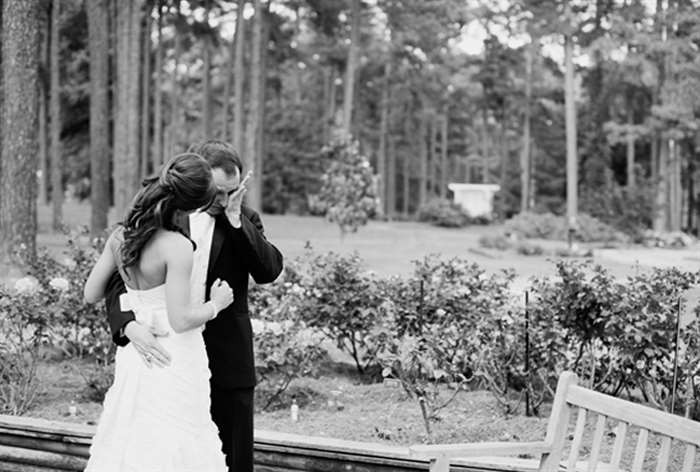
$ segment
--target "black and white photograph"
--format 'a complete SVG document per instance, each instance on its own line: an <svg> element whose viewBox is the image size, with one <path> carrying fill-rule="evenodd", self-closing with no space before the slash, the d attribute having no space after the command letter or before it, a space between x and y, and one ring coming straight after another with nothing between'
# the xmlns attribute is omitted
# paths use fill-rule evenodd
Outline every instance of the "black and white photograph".
<svg viewBox="0 0 700 472"><path fill-rule="evenodd" d="M0 472L700 472L700 0L0 0Z"/></svg>

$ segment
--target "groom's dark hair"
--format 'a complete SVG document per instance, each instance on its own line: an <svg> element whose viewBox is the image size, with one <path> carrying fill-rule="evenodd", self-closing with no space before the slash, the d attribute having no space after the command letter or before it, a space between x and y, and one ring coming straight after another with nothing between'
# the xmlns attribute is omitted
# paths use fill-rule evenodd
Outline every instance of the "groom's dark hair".
<svg viewBox="0 0 700 472"><path fill-rule="evenodd" d="M203 157L209 164L212 168L220 168L228 175L234 174L236 167L242 176L243 170L243 166L238 153L232 145L224 141L218 140L207 140L203 142L191 145L187 152L198 154Z"/></svg>

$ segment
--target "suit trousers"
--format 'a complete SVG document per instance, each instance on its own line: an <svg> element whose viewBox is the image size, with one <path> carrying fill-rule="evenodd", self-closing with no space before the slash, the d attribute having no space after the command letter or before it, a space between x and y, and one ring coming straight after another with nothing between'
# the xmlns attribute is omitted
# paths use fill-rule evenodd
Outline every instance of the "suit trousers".
<svg viewBox="0 0 700 472"><path fill-rule="evenodd" d="M211 416L218 428L222 446L229 472L253 472L253 433L254 387L242 388L222 388L211 384Z"/></svg>

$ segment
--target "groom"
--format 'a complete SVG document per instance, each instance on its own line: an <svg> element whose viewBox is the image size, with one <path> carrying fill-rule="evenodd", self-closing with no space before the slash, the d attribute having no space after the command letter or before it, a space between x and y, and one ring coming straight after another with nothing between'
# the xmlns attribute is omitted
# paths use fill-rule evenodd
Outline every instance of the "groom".
<svg viewBox="0 0 700 472"><path fill-rule="evenodd" d="M194 241L203 257L195 257L195 263L202 264L202 272L206 273L205 296L208 300L211 284L218 278L227 282L234 290L234 302L213 320L207 323L203 334L209 360L211 396L211 415L218 428L229 471L242 472L253 472L253 405L255 378L252 329L248 309L247 298L249 275L259 284L274 282L283 269L283 255L265 238L260 217L255 211L242 204L248 177L241 180L243 168L237 152L232 146L222 141L211 140L191 147L188 151L201 155L210 163L214 180L219 190L215 203L206 213L195 213L183 219L183 229ZM119 295L125 291L121 278L115 272L107 288L107 309L110 325L115 343L123 346L131 341L147 365L164 366L170 362L169 355L147 328L135 321L133 312L122 312L119 305Z"/></svg>

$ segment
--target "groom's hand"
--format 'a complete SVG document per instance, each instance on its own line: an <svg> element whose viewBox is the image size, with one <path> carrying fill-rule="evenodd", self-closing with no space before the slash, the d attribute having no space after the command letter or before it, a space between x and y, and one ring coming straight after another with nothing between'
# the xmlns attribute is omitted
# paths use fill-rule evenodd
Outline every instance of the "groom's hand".
<svg viewBox="0 0 700 472"><path fill-rule="evenodd" d="M165 367L169 365L171 360L171 356L158 341L155 335L146 327L137 321L133 321L128 323L124 329L124 334L130 341L145 363L149 368L154 365L158 367Z"/></svg>
<svg viewBox="0 0 700 472"><path fill-rule="evenodd" d="M226 211L227 217L234 228L240 228L241 224L240 220L242 200L247 190L247 185L252 175L252 171L249 171L240 183L236 191L229 197L228 204Z"/></svg>

